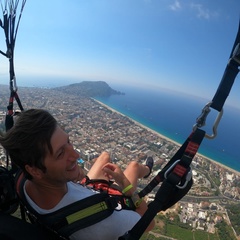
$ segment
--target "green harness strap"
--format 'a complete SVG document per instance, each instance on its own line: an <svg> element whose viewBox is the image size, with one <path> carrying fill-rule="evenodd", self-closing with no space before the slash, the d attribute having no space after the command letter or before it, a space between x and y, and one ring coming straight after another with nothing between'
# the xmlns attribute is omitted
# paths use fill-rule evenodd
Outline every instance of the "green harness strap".
<svg viewBox="0 0 240 240"><path fill-rule="evenodd" d="M106 202L102 201L102 202L95 204L89 207L74 213L66 217L68 224L74 223L76 221L81 220L90 216L96 214L100 212L108 209Z"/></svg>
<svg viewBox="0 0 240 240"><path fill-rule="evenodd" d="M119 205L121 205L121 209L131 209L127 206L123 206L123 196L112 196L104 192L90 196L86 198L73 203L62 208L54 212L42 215L38 213L31 207L26 198L24 192L23 187L26 180L22 172L18 174L16 182L16 189L22 206L27 213L31 221L40 225L58 234L66 240L70 235L79 230L85 228L94 224L108 217L112 214L114 210L119 210Z"/></svg>

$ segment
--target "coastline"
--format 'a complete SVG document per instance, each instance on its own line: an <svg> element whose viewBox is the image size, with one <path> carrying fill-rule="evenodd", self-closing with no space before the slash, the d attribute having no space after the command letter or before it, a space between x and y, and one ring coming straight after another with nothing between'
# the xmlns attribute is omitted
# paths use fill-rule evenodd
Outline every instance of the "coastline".
<svg viewBox="0 0 240 240"><path fill-rule="evenodd" d="M106 108L121 115L130 119L136 124L145 129L157 135L161 138L171 142L175 144L180 147L182 145L177 142L154 130L146 126L131 118L112 108L105 104L100 101L93 98L92 98L93 100ZM220 167L225 169L229 171L234 173L235 174L240 175L240 172L230 167L218 162L215 160L199 153L197 153L196 156L198 156L207 160L219 166Z"/></svg>
<svg viewBox="0 0 240 240"><path fill-rule="evenodd" d="M177 145L179 146L181 145L177 142L167 137L152 129L146 126L131 118L126 115L125 115L118 111L101 102L100 101L93 98L92 99L97 102L101 105L108 109L121 115L130 119L136 124L142 127L143 128L144 128L153 133L158 135L159 137L167 140L168 141L172 142Z"/></svg>

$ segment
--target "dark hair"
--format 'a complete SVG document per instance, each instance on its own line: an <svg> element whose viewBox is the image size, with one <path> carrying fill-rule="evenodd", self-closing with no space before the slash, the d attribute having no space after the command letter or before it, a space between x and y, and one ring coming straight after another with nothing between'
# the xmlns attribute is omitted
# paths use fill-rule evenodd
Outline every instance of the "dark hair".
<svg viewBox="0 0 240 240"><path fill-rule="evenodd" d="M14 164L15 164L21 168L25 174L26 178L32 179L32 177L25 169L25 165L34 166L40 169L44 172L47 170L44 164L44 159L49 151L51 155L52 153L51 138L57 126L57 121L50 113L45 110L39 109L31 109L21 113L18 117L14 125L4 136L0 137L0 142L3 147L6 150Z"/></svg>

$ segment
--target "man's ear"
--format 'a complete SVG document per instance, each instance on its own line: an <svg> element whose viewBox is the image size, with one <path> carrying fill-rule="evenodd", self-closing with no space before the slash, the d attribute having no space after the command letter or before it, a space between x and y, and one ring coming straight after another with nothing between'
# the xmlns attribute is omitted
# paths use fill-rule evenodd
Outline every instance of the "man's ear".
<svg viewBox="0 0 240 240"><path fill-rule="evenodd" d="M37 179L41 179L43 174L42 170L36 167L28 166L30 165L25 165L25 169L33 178Z"/></svg>

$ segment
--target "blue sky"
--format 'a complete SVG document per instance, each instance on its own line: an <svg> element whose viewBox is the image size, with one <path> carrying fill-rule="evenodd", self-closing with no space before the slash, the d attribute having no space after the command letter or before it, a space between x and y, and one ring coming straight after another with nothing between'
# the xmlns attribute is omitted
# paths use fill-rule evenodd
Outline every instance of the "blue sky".
<svg viewBox="0 0 240 240"><path fill-rule="evenodd" d="M41 80L47 85L46 81L52 85L65 85L86 80L102 80L114 87L120 83L149 88L167 88L200 96L208 99L212 98L221 79L230 54L237 31L240 17L240 0L114 0L27 0L20 24L15 49L15 68L18 84L31 86L40 84ZM0 83L8 83L8 60L0 55ZM240 103L240 86L238 76L229 99L229 103ZM0 34L0 49L6 51L3 30Z"/></svg>

